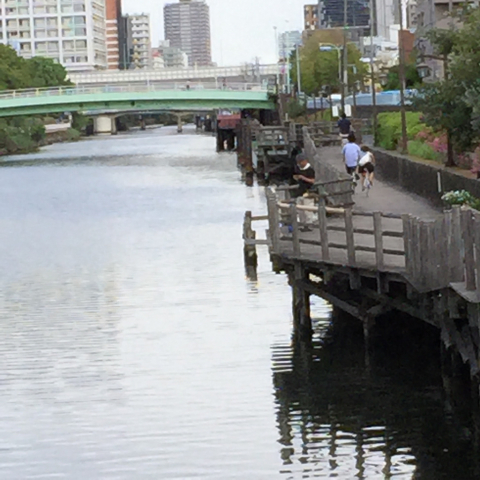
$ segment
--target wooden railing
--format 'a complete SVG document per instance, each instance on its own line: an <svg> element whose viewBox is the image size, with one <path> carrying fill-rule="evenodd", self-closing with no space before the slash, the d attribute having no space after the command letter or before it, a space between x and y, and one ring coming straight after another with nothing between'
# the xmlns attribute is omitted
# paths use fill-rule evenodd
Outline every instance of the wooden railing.
<svg viewBox="0 0 480 480"><path fill-rule="evenodd" d="M345 172L340 171L329 163L322 161L315 145L306 126L303 130L305 152L307 156L313 164L316 174L316 184L319 188L319 193L326 197L327 203L333 206L350 206L354 203L352 197L353 192L352 183L352 178Z"/></svg>
<svg viewBox="0 0 480 480"><path fill-rule="evenodd" d="M356 212L352 207L334 208L326 206L322 197L317 207L279 201L273 189L267 189L270 244L275 255L383 272L399 273L418 291L432 291L455 285L457 289L480 295L480 213L456 207L443 213L435 220L422 220L408 214L401 215L378 212ZM308 232L301 231L307 226Z"/></svg>

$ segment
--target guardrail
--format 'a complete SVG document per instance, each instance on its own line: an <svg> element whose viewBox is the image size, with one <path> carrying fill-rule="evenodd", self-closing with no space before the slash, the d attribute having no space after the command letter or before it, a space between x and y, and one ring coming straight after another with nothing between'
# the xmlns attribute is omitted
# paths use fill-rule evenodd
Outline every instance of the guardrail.
<svg viewBox="0 0 480 480"><path fill-rule="evenodd" d="M143 93L172 90L185 91L239 91L262 92L266 93L269 91L263 84L255 83L234 83L223 86L217 83L193 83L178 82L169 84L152 82L147 82L143 84L107 84L91 86L62 86L51 88L36 88L17 90L9 90L0 92L0 99L27 98L32 98L40 96L86 95L91 94L126 93Z"/></svg>

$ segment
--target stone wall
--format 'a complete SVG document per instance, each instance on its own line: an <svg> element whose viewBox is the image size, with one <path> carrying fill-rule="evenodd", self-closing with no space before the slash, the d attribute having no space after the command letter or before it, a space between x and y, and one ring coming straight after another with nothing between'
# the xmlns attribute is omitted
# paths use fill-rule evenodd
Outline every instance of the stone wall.
<svg viewBox="0 0 480 480"><path fill-rule="evenodd" d="M466 190L476 197L480 198L480 180L468 178L452 170L446 169L442 165L428 164L416 160L410 157L401 155L396 152L387 151L379 148L372 149L376 159L376 174L379 179L401 187L410 192L417 194L439 206L442 205L441 197L443 193L452 190Z"/></svg>

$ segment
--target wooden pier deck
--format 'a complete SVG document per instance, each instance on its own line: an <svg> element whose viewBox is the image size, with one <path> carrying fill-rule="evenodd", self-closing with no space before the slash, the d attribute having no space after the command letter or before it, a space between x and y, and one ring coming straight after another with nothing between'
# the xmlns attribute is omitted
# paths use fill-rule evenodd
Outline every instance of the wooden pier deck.
<svg viewBox="0 0 480 480"><path fill-rule="evenodd" d="M370 330L378 316L397 310L435 326L441 331L441 337L447 347L453 346L470 367L471 375L479 378L480 371L480 212L458 207L442 212L427 204L424 200L377 180L368 198L360 192L350 196L343 206L338 204L338 198L348 198L346 175L343 171L339 147L322 147L319 153L308 134L304 131L305 148L320 175L318 179L320 196L317 206L308 206L296 201L285 200L273 186L266 189L269 222L268 241L275 270L288 272L292 286L294 322L298 331L311 332L309 295L317 295L362 321L367 342Z"/></svg>

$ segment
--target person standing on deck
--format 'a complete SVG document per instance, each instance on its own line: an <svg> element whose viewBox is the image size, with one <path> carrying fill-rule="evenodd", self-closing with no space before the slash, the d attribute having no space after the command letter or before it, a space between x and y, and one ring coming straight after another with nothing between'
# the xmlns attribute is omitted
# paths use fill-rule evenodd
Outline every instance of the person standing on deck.
<svg viewBox="0 0 480 480"><path fill-rule="evenodd" d="M350 133L348 137L348 142L343 148L342 152L346 170L349 175L353 175L357 168L360 159L362 155L361 149L355 142L356 139L354 134Z"/></svg>

